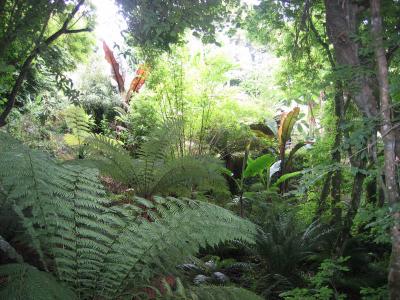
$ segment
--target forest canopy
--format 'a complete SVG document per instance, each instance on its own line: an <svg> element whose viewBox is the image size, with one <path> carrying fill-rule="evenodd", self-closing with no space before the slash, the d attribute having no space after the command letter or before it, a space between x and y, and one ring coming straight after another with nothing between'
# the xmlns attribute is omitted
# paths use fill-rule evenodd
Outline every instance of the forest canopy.
<svg viewBox="0 0 400 300"><path fill-rule="evenodd" d="M205 299L320 299L400 299L400 207L399 176L400 148L400 2L393 0L289 0L0 0L0 299Z"/></svg>

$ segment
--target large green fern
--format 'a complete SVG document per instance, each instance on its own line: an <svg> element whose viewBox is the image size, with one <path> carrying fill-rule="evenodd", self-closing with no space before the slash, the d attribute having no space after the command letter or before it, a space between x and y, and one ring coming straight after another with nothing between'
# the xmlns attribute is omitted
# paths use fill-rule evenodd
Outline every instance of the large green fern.
<svg viewBox="0 0 400 300"><path fill-rule="evenodd" d="M66 124L70 132L64 135L64 140L67 145L77 150L78 157L82 158L84 153L84 144L86 139L90 134L90 130L94 123L93 119L89 116L81 106L76 106L72 105L67 107L63 112Z"/></svg>
<svg viewBox="0 0 400 300"><path fill-rule="evenodd" d="M177 272L176 265L196 254L200 247L213 246L223 241L238 239L253 243L255 229L253 224L234 215L221 207L188 199L153 197L152 201L137 197L132 198L130 204L115 206L106 198L96 170L78 165L60 164L42 153L28 148L0 132L0 186L4 195L1 199L0 210L12 209L23 229L23 234L15 232L7 243L18 241L20 248L28 249L35 254L24 256L26 262L35 265L39 270L25 264L3 265L0 278L7 278L0 287L0 294L5 293L11 299L24 299L23 295L47 274L40 271L52 272L57 280L67 283L79 299L115 299L125 294L131 294L142 290L156 275ZM48 288L50 296L59 284L54 279L44 279L47 285L38 285L44 294ZM20 278L21 285L28 285L23 291L10 287L16 274L31 274L27 277ZM3 221L0 216L0 228Z"/></svg>
<svg viewBox="0 0 400 300"><path fill-rule="evenodd" d="M187 288L184 287L178 279L177 283L177 287L175 291L173 291L166 285L167 291L162 294L158 290L159 299L172 300L227 300L225 299L234 300L259 300L264 299L259 296L245 289L232 286L225 286L203 285L195 287Z"/></svg>
<svg viewBox="0 0 400 300"><path fill-rule="evenodd" d="M97 166L106 174L134 189L136 195L142 196L146 198L150 198L157 194L166 195L173 191L175 195L182 190L187 190L194 187L201 189L206 187L210 189L222 190L226 189L226 184L221 172L222 170L222 163L218 159L207 156L196 157L188 156L176 156L174 149L176 134L174 128L178 125L168 124L164 127L156 130L140 148L137 158L132 158L128 152L116 141L100 135L93 136L88 142Z"/></svg>

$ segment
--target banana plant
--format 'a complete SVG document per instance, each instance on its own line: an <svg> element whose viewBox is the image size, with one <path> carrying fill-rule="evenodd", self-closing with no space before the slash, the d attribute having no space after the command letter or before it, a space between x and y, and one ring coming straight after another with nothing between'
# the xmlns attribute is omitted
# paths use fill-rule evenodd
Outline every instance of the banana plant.
<svg viewBox="0 0 400 300"><path fill-rule="evenodd" d="M139 65L135 76L126 90L125 86L125 80L120 71L120 66L115 57L112 51L108 46L104 40L103 42L103 49L105 54L105 58L110 65L112 70L113 79L117 82L119 92L121 96L123 105L125 110L127 110L129 102L131 97L134 92L138 93L140 89L144 84L149 72L149 68L144 64Z"/></svg>
<svg viewBox="0 0 400 300"><path fill-rule="evenodd" d="M245 197L245 179L254 177L258 177L264 187L266 192L270 194L278 194L279 186L291 178L301 175L303 171L298 171L289 173L282 175L272 184L273 175L280 170L274 166L279 166L280 160L276 161L276 158L270 154L266 154L254 159L249 158L249 150L250 146L249 143L246 147L245 152L242 168L242 172L241 177L237 179L233 178L233 179L237 186L239 193L239 197L238 197L240 209L240 216L244 218L244 208L243 201Z"/></svg>
<svg viewBox="0 0 400 300"><path fill-rule="evenodd" d="M275 125L270 122L265 122L264 127L269 127L268 133L264 130L260 130L260 126L252 128L256 135L261 136L266 138L270 138L272 132L278 141L278 145L279 159L275 164L273 170L278 170L282 178L285 178L284 175L289 174L292 168L293 157L297 151L306 145L303 141L295 145L290 151L288 156L286 156L286 148L287 144L291 137L293 130L295 124L298 118L300 111L300 107L296 107L289 112L283 113L280 117L280 124L278 129L276 129ZM284 192L286 190L286 186L285 182L288 178L281 182L281 192ZM275 168L277 166L280 168Z"/></svg>
<svg viewBox="0 0 400 300"><path fill-rule="evenodd" d="M280 122L280 126L279 126L277 135L279 144L279 154L281 162L281 170L285 170L285 155L286 145L287 143L290 139L293 129L294 125L297 120L300 111L300 107L295 107L293 110L287 113L282 114Z"/></svg>
<svg viewBox="0 0 400 300"><path fill-rule="evenodd" d="M291 178L301 175L303 173L300 171L292 172L281 175L273 184L272 181L273 175L277 172L277 168L274 168L274 164L279 164L280 161L276 161L275 157L270 154L266 154L254 159L249 158L247 164L246 168L243 174L243 178L258 177L266 189L267 190L274 189Z"/></svg>

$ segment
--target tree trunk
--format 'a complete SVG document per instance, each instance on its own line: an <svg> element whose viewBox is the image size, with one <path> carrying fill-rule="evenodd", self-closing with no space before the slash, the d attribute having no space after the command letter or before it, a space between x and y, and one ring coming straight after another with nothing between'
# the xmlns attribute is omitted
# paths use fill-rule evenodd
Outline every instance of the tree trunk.
<svg viewBox="0 0 400 300"><path fill-rule="evenodd" d="M349 77L345 79L351 89L351 95L360 111L367 117L373 117L377 116L377 104L376 99L373 94L373 90L371 87L371 78L364 74L366 72L360 72L362 63L360 62L359 51L360 47L359 40L352 38L357 35L359 22L358 15L362 9L357 4L352 1L347 1L325 0L326 14L326 27L329 38L334 47L335 53L335 58L338 67L350 68L351 71L354 71Z"/></svg>
<svg viewBox="0 0 400 300"><path fill-rule="evenodd" d="M340 223L342 211L338 205L341 201L341 193L342 173L339 168L334 171L329 172L324 183L319 202L315 218L319 218L322 214L327 205L326 204L326 200L328 196L330 184L332 184L331 192L332 202L332 212L333 216L332 223ZM341 144L343 134L341 126L344 118L345 106L344 108L343 86L341 81L337 80L335 84L335 95L334 97L336 122L335 123L335 140L331 150L332 160L335 164L340 164L341 160L341 153L339 148ZM309 25L318 42L325 51L333 72L334 70L335 72L336 64L328 43L324 40L315 27L313 23L312 16L309 16Z"/></svg>
<svg viewBox="0 0 400 300"><path fill-rule="evenodd" d="M350 236L352 226L353 226L354 217L356 216L360 203L363 189L363 185L366 175L358 171L355 176L353 182L353 186L351 196L351 200L349 208L347 213L343 221L342 227L339 233L335 248L336 256L342 256L347 242ZM357 163L352 164L359 169L364 169L366 165L366 159L361 158Z"/></svg>
<svg viewBox="0 0 400 300"><path fill-rule="evenodd" d="M332 151L332 161L336 164L340 164L341 158L340 146L342 139L342 124L344 116L344 107L343 90L340 81L337 81L335 88L335 114L336 118L335 131L335 139ZM332 190L331 188L333 223L335 224L339 223L341 219L342 213L341 209L339 205L341 201L341 193L342 173L340 168L338 168L333 172L332 179Z"/></svg>
<svg viewBox="0 0 400 300"><path fill-rule="evenodd" d="M381 116L382 120L381 130L384 146L384 164L385 184L387 199L389 203L392 207L394 223L392 230L392 252L389 270L389 274L388 278L390 299L400 299L400 213L396 206L399 202L399 190L396 178L396 163L395 146L396 140L395 131L393 130L391 114L391 102L389 92L388 67L385 50L383 46L382 27L382 20L380 12L380 0L370 0L372 21L371 26L377 66L377 74L379 85L379 93L381 106Z"/></svg>
<svg viewBox="0 0 400 300"><path fill-rule="evenodd" d="M327 208L327 204L326 201L328 197L330 190L332 176L332 172L330 172L326 175L325 180L322 189L320 197L318 201L316 210L315 215L313 221L318 220L322 215L326 209Z"/></svg>

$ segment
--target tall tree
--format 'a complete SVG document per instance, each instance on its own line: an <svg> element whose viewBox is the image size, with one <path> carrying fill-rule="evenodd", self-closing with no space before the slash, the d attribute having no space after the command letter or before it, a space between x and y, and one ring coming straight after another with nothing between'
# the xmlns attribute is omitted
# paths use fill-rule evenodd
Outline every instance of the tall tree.
<svg viewBox="0 0 400 300"><path fill-rule="evenodd" d="M151 50L169 50L171 45L181 43L185 30L190 29L197 36L201 37L204 42L215 42L215 33L229 18L233 16L232 11L239 6L240 1L236 0L204 0L200 1L184 0L155 0L151 1L143 0L117 0L123 14L126 18L131 39L135 45Z"/></svg>
<svg viewBox="0 0 400 300"><path fill-rule="evenodd" d="M5 95L3 101L5 103L0 112L0 127L5 125L7 118L15 104L17 96L20 92L27 75L37 57L44 52L61 37L68 34L74 34L91 31L92 21L89 7L84 5L85 0L67 1L58 0L56 1L48 1L44 0L36 1L31 0L27 1L11 1L3 0L0 4L0 14L2 17L0 23L0 62L8 71L2 71L2 77L9 78L6 80L2 79L0 82L1 86L0 93ZM17 74L15 78L13 74Z"/></svg>
<svg viewBox="0 0 400 300"><path fill-rule="evenodd" d="M400 212L397 206L400 202L399 190L396 175L395 134L392 122L392 105L389 92L388 65L386 57L386 52L383 43L383 35L381 11L381 5L380 0L371 0L371 27L377 67L377 77L379 84L380 110L380 116L382 120L381 131L384 144L384 163L386 190L387 200L392 207L394 224L392 230L392 252L388 278L390 293L390 299L400 299Z"/></svg>

